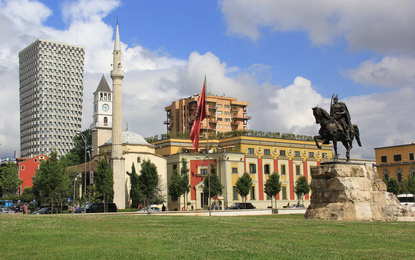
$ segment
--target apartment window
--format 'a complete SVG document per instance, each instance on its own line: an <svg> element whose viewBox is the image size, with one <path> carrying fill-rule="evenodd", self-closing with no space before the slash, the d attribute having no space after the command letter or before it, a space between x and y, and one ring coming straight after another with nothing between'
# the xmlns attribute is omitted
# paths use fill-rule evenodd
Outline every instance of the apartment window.
<svg viewBox="0 0 415 260"><path fill-rule="evenodd" d="M25 168L23 164L21 167L21 170L24 170Z"/></svg>
<svg viewBox="0 0 415 260"><path fill-rule="evenodd" d="M218 121L223 121L223 118L217 118Z"/></svg>
<svg viewBox="0 0 415 260"><path fill-rule="evenodd" d="M222 105L221 104L217 104L218 109L219 108L222 108Z"/></svg>
<svg viewBox="0 0 415 260"><path fill-rule="evenodd" d="M253 163L249 164L250 174L255 174L256 172L256 164L251 164Z"/></svg>
<svg viewBox="0 0 415 260"><path fill-rule="evenodd" d="M296 165L295 169L296 167L296 174L297 176L301 175L301 172L300 165Z"/></svg>
<svg viewBox="0 0 415 260"><path fill-rule="evenodd" d="M280 150L280 156L286 156L286 151L284 150Z"/></svg>
<svg viewBox="0 0 415 260"><path fill-rule="evenodd" d="M381 162L382 162L386 163L387 161L387 156L381 156Z"/></svg>
<svg viewBox="0 0 415 260"><path fill-rule="evenodd" d="M327 159L328 158L328 154L326 153L322 153L322 158Z"/></svg>
<svg viewBox="0 0 415 260"><path fill-rule="evenodd" d="M270 155L270 149L264 149L264 155Z"/></svg>
<svg viewBox="0 0 415 260"><path fill-rule="evenodd" d="M412 160L410 161L414 160L414 153L409 153L409 160Z"/></svg>
<svg viewBox="0 0 415 260"><path fill-rule="evenodd" d="M253 148L248 148L248 154L254 154L255 153L255 149Z"/></svg>
<svg viewBox="0 0 415 260"><path fill-rule="evenodd" d="M178 165L177 164L173 164L173 171L176 170L177 170Z"/></svg>
<svg viewBox="0 0 415 260"><path fill-rule="evenodd" d="M286 165L281 165L281 175L286 175Z"/></svg>
<svg viewBox="0 0 415 260"><path fill-rule="evenodd" d="M230 122L230 119L229 118L225 118L225 122Z"/></svg>
<svg viewBox="0 0 415 260"><path fill-rule="evenodd" d="M217 114L222 115L222 111L217 111Z"/></svg>
<svg viewBox="0 0 415 260"><path fill-rule="evenodd" d="M269 164L265 164L264 167L264 174L270 174L270 165Z"/></svg>
<svg viewBox="0 0 415 260"><path fill-rule="evenodd" d="M230 108L230 106L228 105L224 105L224 108Z"/></svg>
<svg viewBox="0 0 415 260"><path fill-rule="evenodd" d="M238 200L238 194L236 186L233 186L233 200Z"/></svg>
<svg viewBox="0 0 415 260"><path fill-rule="evenodd" d="M232 167L232 174L238 174L238 168L236 167Z"/></svg>
<svg viewBox="0 0 415 260"><path fill-rule="evenodd" d="M401 161L402 160L401 155L402 154L397 154L395 155L394 156L394 161Z"/></svg>
<svg viewBox="0 0 415 260"><path fill-rule="evenodd" d="M284 186L282 188L282 198L283 200L287 200L287 188L288 187Z"/></svg>
<svg viewBox="0 0 415 260"><path fill-rule="evenodd" d="M251 186L251 190L250 194L251 196L251 200L255 200L255 187L253 186Z"/></svg>
<svg viewBox="0 0 415 260"><path fill-rule="evenodd" d="M230 115L230 112L229 111L225 111L225 115Z"/></svg>
<svg viewBox="0 0 415 260"><path fill-rule="evenodd" d="M141 163L141 157L139 155L137 158L137 163ZM176 167L177 169L177 165L175 165Z"/></svg>
<svg viewBox="0 0 415 260"><path fill-rule="evenodd" d="M388 175L387 173L383 175L383 178L387 180L389 180L389 173Z"/></svg>
<svg viewBox="0 0 415 260"><path fill-rule="evenodd" d="M295 157L300 157L301 156L300 151L295 151Z"/></svg>
<svg viewBox="0 0 415 260"><path fill-rule="evenodd" d="M37 163L37 159L35 157L34 162Z"/></svg>
<svg viewBox="0 0 415 260"><path fill-rule="evenodd" d="M314 158L314 152L309 152L309 158Z"/></svg>

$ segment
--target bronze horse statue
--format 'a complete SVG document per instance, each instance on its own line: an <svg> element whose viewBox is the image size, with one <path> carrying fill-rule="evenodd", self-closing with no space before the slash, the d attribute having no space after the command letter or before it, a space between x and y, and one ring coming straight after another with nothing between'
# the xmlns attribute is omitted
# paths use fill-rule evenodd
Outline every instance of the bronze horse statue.
<svg viewBox="0 0 415 260"><path fill-rule="evenodd" d="M330 115L327 111L322 108L318 107L312 108L315 119L317 124L320 124L319 135L314 136L314 139L318 148L321 149L321 146L318 142L318 140L323 140L323 144L327 144L332 141L334 148L335 153L334 158L336 160L338 159L337 148L337 142L341 141L346 149L346 161L350 161L350 150L353 148L352 143L355 137L359 146L362 146L360 141L359 130L357 125L351 125L354 129L343 129L341 125L333 118ZM346 130L349 136L346 136Z"/></svg>

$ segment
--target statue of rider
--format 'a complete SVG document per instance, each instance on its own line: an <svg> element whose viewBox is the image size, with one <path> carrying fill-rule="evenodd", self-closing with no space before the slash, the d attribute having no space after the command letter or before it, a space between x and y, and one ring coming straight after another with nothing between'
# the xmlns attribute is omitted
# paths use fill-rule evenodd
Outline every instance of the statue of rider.
<svg viewBox="0 0 415 260"><path fill-rule="evenodd" d="M338 95L336 94L333 99L330 110L330 116L343 128L342 130L345 136L347 141L351 141L350 134L355 132L351 123L351 119L347 106L342 102L338 102Z"/></svg>

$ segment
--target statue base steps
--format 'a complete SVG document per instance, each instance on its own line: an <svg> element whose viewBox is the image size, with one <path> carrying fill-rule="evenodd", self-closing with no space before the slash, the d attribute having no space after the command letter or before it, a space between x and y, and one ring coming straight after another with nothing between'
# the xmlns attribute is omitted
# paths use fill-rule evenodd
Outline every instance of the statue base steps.
<svg viewBox="0 0 415 260"><path fill-rule="evenodd" d="M348 163L338 163L334 162L324 164L311 168L311 175L312 179L310 187L312 192L310 200L311 203L304 216L308 219L341 220L359 220L382 221L415 221L414 213L410 207L400 204L397 198L394 194L387 192L387 188L385 184L371 166Z"/></svg>

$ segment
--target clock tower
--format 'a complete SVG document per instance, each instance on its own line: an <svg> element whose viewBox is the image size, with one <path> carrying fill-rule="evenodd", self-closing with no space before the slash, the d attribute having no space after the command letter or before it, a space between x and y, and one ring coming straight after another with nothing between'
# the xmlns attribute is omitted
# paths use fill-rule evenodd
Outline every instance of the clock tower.
<svg viewBox="0 0 415 260"><path fill-rule="evenodd" d="M93 93L94 97L93 108L93 123L91 124L92 134L92 147L96 148L92 153L93 156L99 154L98 147L103 144L107 141L112 137L112 127L113 97L112 92L103 74L96 91Z"/></svg>

